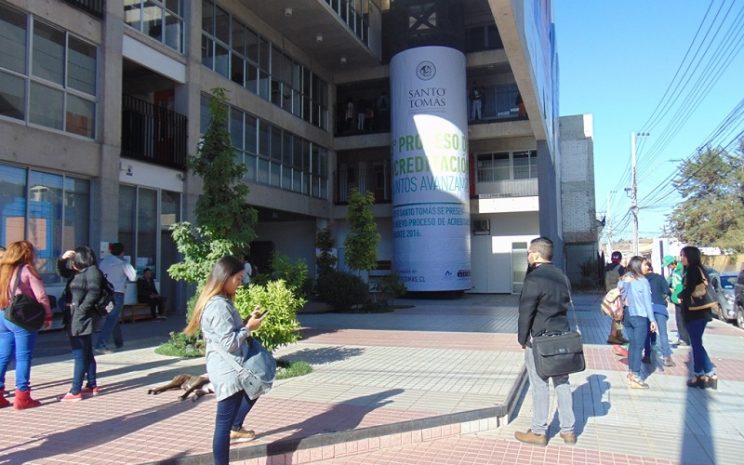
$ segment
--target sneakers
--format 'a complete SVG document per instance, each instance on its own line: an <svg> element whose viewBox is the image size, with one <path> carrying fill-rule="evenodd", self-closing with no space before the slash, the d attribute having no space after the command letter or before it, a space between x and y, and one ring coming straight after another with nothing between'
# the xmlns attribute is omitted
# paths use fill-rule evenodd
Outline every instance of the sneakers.
<svg viewBox="0 0 744 465"><path fill-rule="evenodd" d="M114 351L113 350L106 347L99 347L94 350L97 355L102 355L114 353Z"/></svg>
<svg viewBox="0 0 744 465"><path fill-rule="evenodd" d="M242 427L237 430L230 430L230 442L246 442L254 440L256 436L255 432L252 430L246 430Z"/></svg>
<svg viewBox="0 0 744 465"><path fill-rule="evenodd" d="M576 434L572 432L570 433L560 433L559 436L563 439L564 443L568 445L572 445L576 444L577 440Z"/></svg>
<svg viewBox="0 0 744 465"><path fill-rule="evenodd" d="M669 357L664 357L663 360L663 365L666 367L675 367L676 365L671 356Z"/></svg>
<svg viewBox="0 0 744 465"><path fill-rule="evenodd" d="M93 386L95 387L84 387L80 390L82 395L92 396L96 396L100 394L101 390L102 389L98 386Z"/></svg>
<svg viewBox="0 0 744 465"><path fill-rule="evenodd" d="M519 441L528 444L543 446L547 446L547 436L544 434L539 434L533 433L530 429L525 432L515 432L514 437Z"/></svg>
<svg viewBox="0 0 744 465"><path fill-rule="evenodd" d="M649 389L649 386L643 380L638 377L634 375L629 373L627 377L629 382L629 386L634 389Z"/></svg>
<svg viewBox="0 0 744 465"><path fill-rule="evenodd" d="M82 394L83 393L73 394L69 392L62 396L57 399L61 402L71 402L80 401L83 399Z"/></svg>

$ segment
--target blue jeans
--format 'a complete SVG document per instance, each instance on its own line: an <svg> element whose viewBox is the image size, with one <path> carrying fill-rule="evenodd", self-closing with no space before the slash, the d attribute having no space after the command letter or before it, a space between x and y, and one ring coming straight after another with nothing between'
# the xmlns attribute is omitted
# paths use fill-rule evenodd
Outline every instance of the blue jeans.
<svg viewBox="0 0 744 465"><path fill-rule="evenodd" d="M641 372L642 351L644 346L649 329L650 322L647 317L626 315L623 321L626 335L629 341L628 356L628 365L630 373L642 379Z"/></svg>
<svg viewBox="0 0 744 465"><path fill-rule="evenodd" d="M229 457L230 431L241 428L244 420L250 410L254 404L256 400L250 400L245 392L241 390L228 398L218 401L213 442L213 456L215 465L229 465Z"/></svg>
<svg viewBox="0 0 744 465"><path fill-rule="evenodd" d="M123 307L125 294L116 292L114 294L114 308L106 317L104 324L99 334L95 347L98 348L107 348L107 343L113 335L113 342L117 348L123 346L123 341L120 323L120 314Z"/></svg>
<svg viewBox="0 0 744 465"><path fill-rule="evenodd" d="M655 316L658 328L657 333L649 332L646 339L645 346L645 350L646 354L650 354L652 345L656 345L658 341L660 351L663 357L670 357L672 354L671 348L669 344L667 329L668 316L666 315L656 313Z"/></svg>
<svg viewBox="0 0 744 465"><path fill-rule="evenodd" d="M703 318L699 318L685 322L686 327L689 335L693 358L693 374L698 376L715 374L715 367L712 363L703 345L702 339L705 328L707 324L707 320Z"/></svg>
<svg viewBox="0 0 744 465"><path fill-rule="evenodd" d="M29 391L31 362L38 331L28 331L6 320L4 311L0 311L0 389L4 389L5 385L5 375L11 359L15 355L15 373L16 389L23 391Z"/></svg>
<svg viewBox="0 0 744 465"><path fill-rule="evenodd" d="M82 388L83 380L87 377L87 387L96 387L96 377L97 365L94 357L92 343L92 335L85 335L83 336L70 336L70 342L74 359L74 366L72 386L69 392L73 394L79 394Z"/></svg>
<svg viewBox="0 0 744 465"><path fill-rule="evenodd" d="M531 431L537 434L544 435L548 433L548 418L550 411L549 379L544 379L539 376L536 370L533 350L528 346L525 350L525 364L533 394L533 413ZM575 415L573 411L572 395L568 375L551 377L556 394L560 428L560 432L565 434L574 432L575 422Z"/></svg>

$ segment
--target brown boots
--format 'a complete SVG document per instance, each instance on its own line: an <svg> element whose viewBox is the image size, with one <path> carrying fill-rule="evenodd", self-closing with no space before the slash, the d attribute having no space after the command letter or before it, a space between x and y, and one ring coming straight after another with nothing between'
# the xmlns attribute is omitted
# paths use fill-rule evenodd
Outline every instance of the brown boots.
<svg viewBox="0 0 744 465"><path fill-rule="evenodd" d="M14 396L14 408L19 410L41 406L41 402L31 398L31 390L22 391L17 389L16 388Z"/></svg>

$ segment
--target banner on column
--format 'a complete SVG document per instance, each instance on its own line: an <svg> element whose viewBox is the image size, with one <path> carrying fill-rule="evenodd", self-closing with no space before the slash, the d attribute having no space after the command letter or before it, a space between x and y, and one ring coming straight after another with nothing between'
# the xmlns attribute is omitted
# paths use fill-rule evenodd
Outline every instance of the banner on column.
<svg viewBox="0 0 744 465"><path fill-rule="evenodd" d="M471 289L469 186L466 89L466 62L463 52L447 47L427 46L402 51L394 56L390 65L392 114L391 134L393 177L392 193L393 210L394 260L395 268L409 291L446 291Z"/></svg>

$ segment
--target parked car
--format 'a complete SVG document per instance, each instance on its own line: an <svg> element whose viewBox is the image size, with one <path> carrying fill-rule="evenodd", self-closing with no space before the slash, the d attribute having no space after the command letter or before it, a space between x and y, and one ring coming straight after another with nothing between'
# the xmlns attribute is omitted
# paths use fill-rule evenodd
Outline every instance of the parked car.
<svg viewBox="0 0 744 465"><path fill-rule="evenodd" d="M741 328L744 328L744 269L742 269L738 276L735 286L735 296L736 318L737 325Z"/></svg>
<svg viewBox="0 0 744 465"><path fill-rule="evenodd" d="M729 321L736 321L737 319L735 300L735 286L737 279L737 273L729 272L719 273L714 279L711 275L712 284L718 296L719 306L713 310L719 319Z"/></svg>

